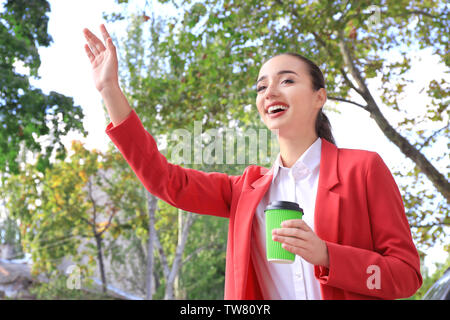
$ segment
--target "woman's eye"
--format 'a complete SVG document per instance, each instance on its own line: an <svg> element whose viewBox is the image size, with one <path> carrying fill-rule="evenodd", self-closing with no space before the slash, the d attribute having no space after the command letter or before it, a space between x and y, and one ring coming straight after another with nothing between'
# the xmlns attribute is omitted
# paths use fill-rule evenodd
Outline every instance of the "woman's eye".
<svg viewBox="0 0 450 320"><path fill-rule="evenodd" d="M294 83L294 81L289 79L285 79L287 80L282 81L282 83L286 82L290 83ZM265 86L261 86L257 88L257 92L258 92L265 88Z"/></svg>

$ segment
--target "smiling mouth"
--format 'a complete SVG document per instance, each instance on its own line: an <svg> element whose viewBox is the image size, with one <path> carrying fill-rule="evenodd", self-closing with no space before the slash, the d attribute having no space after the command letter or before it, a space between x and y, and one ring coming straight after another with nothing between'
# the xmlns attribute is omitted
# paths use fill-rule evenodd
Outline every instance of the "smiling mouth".
<svg viewBox="0 0 450 320"><path fill-rule="evenodd" d="M266 112L269 114L274 114L285 111L286 110L288 109L278 109L272 112Z"/></svg>
<svg viewBox="0 0 450 320"><path fill-rule="evenodd" d="M277 112L270 113L266 113L266 117L269 119L273 119L281 117L285 114L286 114L287 110L287 109L285 110L281 110Z"/></svg>
<svg viewBox="0 0 450 320"><path fill-rule="evenodd" d="M275 105L270 107L266 110L267 115L268 114L274 114L282 112L287 110L290 107L283 105Z"/></svg>

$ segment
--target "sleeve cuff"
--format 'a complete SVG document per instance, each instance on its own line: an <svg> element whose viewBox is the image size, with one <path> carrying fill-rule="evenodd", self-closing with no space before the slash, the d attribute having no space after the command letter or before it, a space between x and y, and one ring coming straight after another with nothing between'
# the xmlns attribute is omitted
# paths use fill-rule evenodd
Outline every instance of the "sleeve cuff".
<svg viewBox="0 0 450 320"><path fill-rule="evenodd" d="M148 138L147 136L147 132L143 126L142 123L135 110L132 110L128 116L122 122L115 126L111 122L107 127L105 131L113 143L118 147L122 154L126 154L126 150L123 149L129 146L134 144L132 142L140 141L144 141ZM155 146L152 144L148 146L152 151ZM152 142L154 142L153 138L151 137Z"/></svg>
<svg viewBox="0 0 450 320"><path fill-rule="evenodd" d="M132 118L137 118L137 115L134 109L132 109L132 110L127 117L118 124L119 125L114 126L112 122L109 123L106 128L105 132L109 135L110 132L116 128L120 127L120 126L126 122L127 122Z"/></svg>
<svg viewBox="0 0 450 320"><path fill-rule="evenodd" d="M329 266L328 268L323 266L314 266L314 271L316 279L322 284L328 284L329 279L330 275L330 269L332 265L332 255L330 252L330 245L328 241L325 241L327 246L329 258Z"/></svg>

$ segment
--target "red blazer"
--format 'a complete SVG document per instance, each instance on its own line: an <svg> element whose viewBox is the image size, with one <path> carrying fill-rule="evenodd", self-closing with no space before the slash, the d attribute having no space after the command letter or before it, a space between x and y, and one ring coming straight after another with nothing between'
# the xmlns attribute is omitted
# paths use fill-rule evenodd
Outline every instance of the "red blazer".
<svg viewBox="0 0 450 320"><path fill-rule="evenodd" d="M419 255L413 243L400 192L389 170L378 154L369 151L340 149L322 138L320 170L314 217L316 234L327 243L329 257L329 268L315 266L315 275L319 282L323 299L396 299L413 295L422 284ZM214 172L208 173L171 164L158 150L155 140L143 127L134 109L125 120L116 127L109 123L106 132L149 192L173 206L191 212L229 218L229 227L226 258L225 299L262 299L250 254L253 217L257 206L272 182L272 170L254 165L247 167L242 175L235 176ZM375 272L373 268L378 268L378 286L374 278Z"/></svg>

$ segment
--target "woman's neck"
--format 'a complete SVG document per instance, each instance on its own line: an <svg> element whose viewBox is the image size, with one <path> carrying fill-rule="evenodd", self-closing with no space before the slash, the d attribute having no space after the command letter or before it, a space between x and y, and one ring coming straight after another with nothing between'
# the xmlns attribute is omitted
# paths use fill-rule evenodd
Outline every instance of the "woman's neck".
<svg viewBox="0 0 450 320"><path fill-rule="evenodd" d="M309 147L317 140L318 136L315 133L307 136L303 135L301 138L289 138L281 136L278 137L279 147L280 145L280 150L281 160L284 166L288 168L292 167L294 164Z"/></svg>

